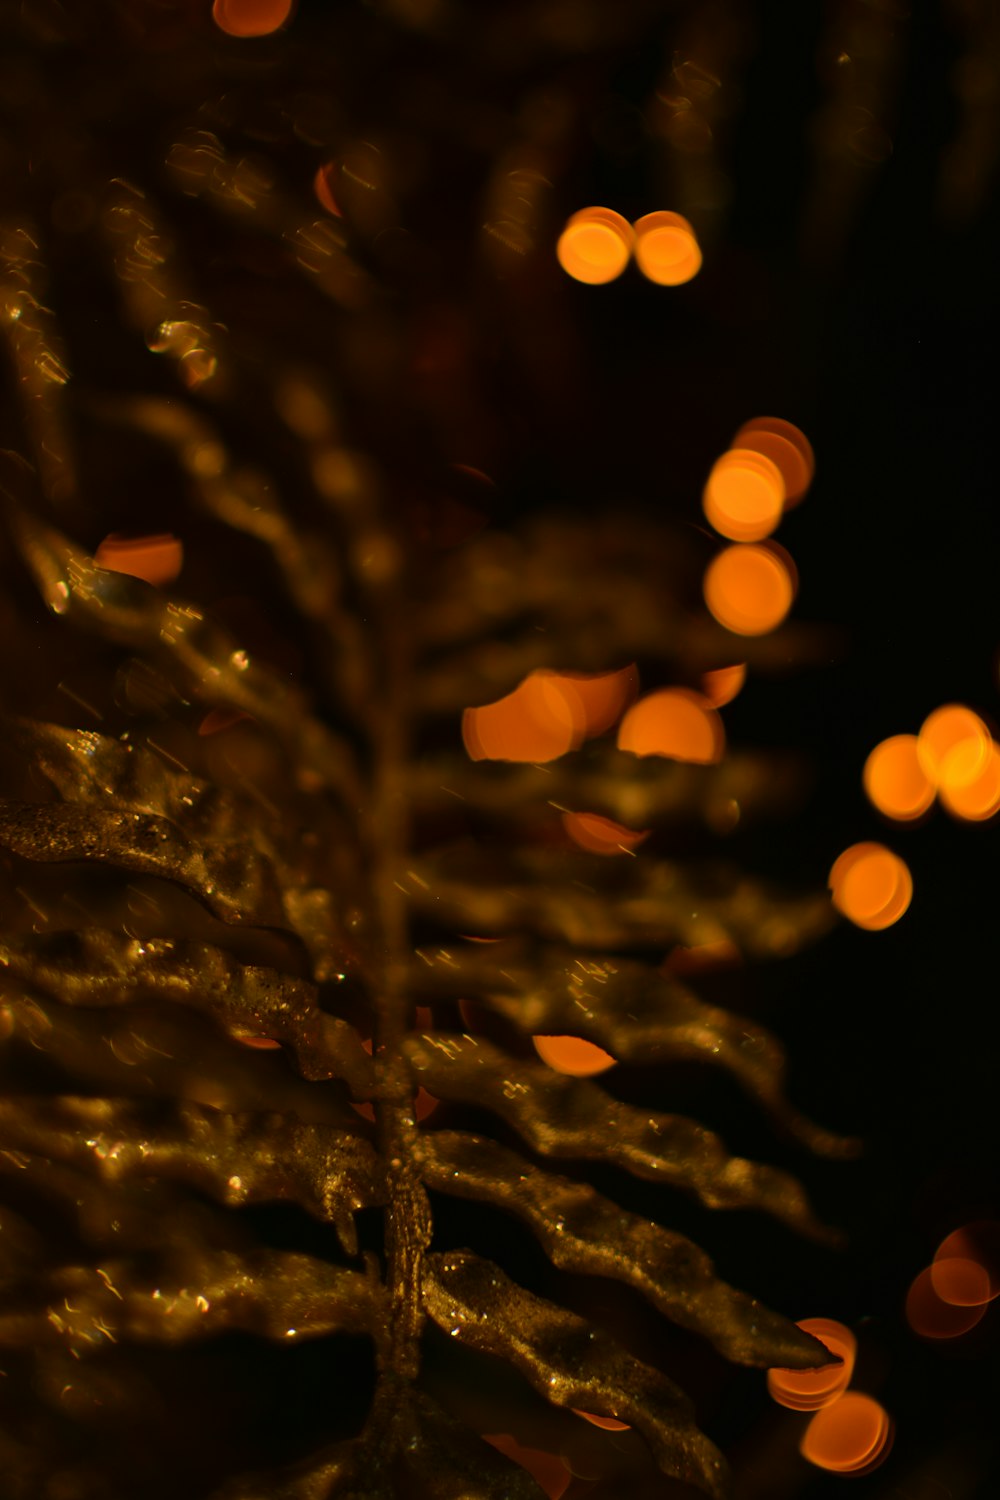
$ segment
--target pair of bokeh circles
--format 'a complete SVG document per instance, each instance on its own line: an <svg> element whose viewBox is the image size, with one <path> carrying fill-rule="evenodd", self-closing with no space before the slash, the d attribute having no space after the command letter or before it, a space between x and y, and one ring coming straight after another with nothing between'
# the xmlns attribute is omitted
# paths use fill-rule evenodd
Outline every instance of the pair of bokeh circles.
<svg viewBox="0 0 1000 1500"><path fill-rule="evenodd" d="M798 1412L810 1414L810 1420L800 1440L800 1450L805 1458L816 1466L838 1474L855 1476L869 1472L886 1458L893 1438L893 1424L887 1412L873 1396L848 1389L854 1372L857 1344L851 1329L831 1319L817 1318L801 1320L797 1326L819 1340L841 1363L803 1370L774 1368L767 1372L768 1391L779 1404Z"/></svg>
<svg viewBox="0 0 1000 1500"><path fill-rule="evenodd" d="M679 286L691 280L702 267L702 255L693 227L681 214L663 210L644 215L632 224L613 209L596 206L579 210L569 218L557 242L556 253L561 268L574 280L587 285L605 285L619 278L633 258L646 279L660 286Z"/></svg>

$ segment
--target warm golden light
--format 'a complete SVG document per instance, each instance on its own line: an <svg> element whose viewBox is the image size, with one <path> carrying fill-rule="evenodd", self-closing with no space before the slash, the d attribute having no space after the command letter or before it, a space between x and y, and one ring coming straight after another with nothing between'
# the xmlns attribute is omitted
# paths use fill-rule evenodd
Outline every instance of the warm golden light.
<svg viewBox="0 0 1000 1500"><path fill-rule="evenodd" d="M472 760L488 759L535 763L543 763L557 758L580 744L586 731L587 717L584 705L571 680L551 672L538 671L531 674L512 693L492 704L464 710L461 731L467 752Z"/></svg>
<svg viewBox="0 0 1000 1500"><path fill-rule="evenodd" d="M1000 1221L977 1221L964 1226L952 1232L942 1241L935 1255L935 1267L940 1260L956 1258L968 1259L979 1265L986 1273L989 1282L988 1301L1000 1296Z"/></svg>
<svg viewBox="0 0 1000 1500"><path fill-rule="evenodd" d="M735 943L728 939L721 939L711 942L692 946L678 945L672 949L662 967L665 973L679 977L701 974L708 970L738 966L743 962L743 955Z"/></svg>
<svg viewBox="0 0 1000 1500"><path fill-rule="evenodd" d="M703 492L702 503L705 517L717 532L733 541L746 542L761 540L772 532L781 518L785 496L784 480L778 467L769 457L751 450L736 448L722 455L713 466Z"/></svg>
<svg viewBox="0 0 1000 1500"><path fill-rule="evenodd" d="M917 736L909 734L900 734L884 740L873 749L865 763L862 776L864 788L873 805L884 814L899 821L912 820L922 815L934 801L935 789L920 761Z"/></svg>
<svg viewBox="0 0 1000 1500"><path fill-rule="evenodd" d="M100 543L94 555L95 564L102 568L140 578L157 587L173 581L179 576L183 562L183 547L181 541L169 534L157 534L144 537L130 538L111 534Z"/></svg>
<svg viewBox="0 0 1000 1500"><path fill-rule="evenodd" d="M584 714L584 737L590 738L604 733L616 723L638 692L639 682L638 671L634 663L624 668L607 673L569 674L553 674L553 680L561 692L564 687L573 702L580 701Z"/></svg>
<svg viewBox="0 0 1000 1500"><path fill-rule="evenodd" d="M811 483L815 473L815 458L811 444L799 428L785 419L773 417L757 417L744 424L734 436L732 447L756 450L774 462L782 474L785 486L785 509L793 508L803 498Z"/></svg>
<svg viewBox="0 0 1000 1500"><path fill-rule="evenodd" d="M925 773L935 786L954 792L974 781L986 768L992 743L990 732L980 717L963 704L945 704L932 712L922 724L918 738L918 754Z"/></svg>
<svg viewBox="0 0 1000 1500"><path fill-rule="evenodd" d="M332 162L320 165L315 174L313 180L313 191L320 205L329 213L337 217L341 217L341 211L333 191L332 184L336 165Z"/></svg>
<svg viewBox="0 0 1000 1500"><path fill-rule="evenodd" d="M228 35L241 38L266 36L277 30L287 22L293 8L294 0L213 0L212 17L218 27Z"/></svg>
<svg viewBox="0 0 1000 1500"><path fill-rule="evenodd" d="M658 755L683 761L708 764L719 761L723 754L725 739L721 718L711 703L699 694L684 688L667 688L651 693L631 706L620 724L617 739L618 748L641 756Z"/></svg>
<svg viewBox="0 0 1000 1500"><path fill-rule="evenodd" d="M650 830L635 831L601 815L587 813L565 812L562 816L563 827L568 835L581 847L591 852L605 856L613 856L630 853L649 837Z"/></svg>
<svg viewBox="0 0 1000 1500"><path fill-rule="evenodd" d="M991 1280L988 1272L978 1261L958 1256L951 1256L935 1259L930 1268L931 1281L935 1294L945 1303L960 1307L977 1307L991 1300Z"/></svg>
<svg viewBox="0 0 1000 1500"><path fill-rule="evenodd" d="M574 1414L601 1429L609 1431L621 1431L630 1430L630 1425L613 1418L601 1416L572 1408Z"/></svg>
<svg viewBox="0 0 1000 1500"><path fill-rule="evenodd" d="M703 587L706 605L716 620L728 630L741 635L761 635L775 629L786 617L793 601L795 588L793 576L779 549L772 544L746 544L738 543L725 549L714 558L706 570Z"/></svg>
<svg viewBox="0 0 1000 1500"><path fill-rule="evenodd" d="M533 1036L533 1042L539 1057L556 1072L575 1077L590 1077L606 1071L616 1065L616 1059L599 1046L582 1038L567 1035L563 1036Z"/></svg>
<svg viewBox="0 0 1000 1500"><path fill-rule="evenodd" d="M851 846L838 857L830 871L829 881L833 902L839 911L856 925L866 930L880 931L894 924L906 911L912 898L912 878L906 864L890 850L877 843L866 842Z"/></svg>
<svg viewBox="0 0 1000 1500"><path fill-rule="evenodd" d="M733 700L743 688L746 680L746 663L740 663L734 665L709 671L702 675L701 684L704 696L718 709Z"/></svg>
<svg viewBox="0 0 1000 1500"><path fill-rule="evenodd" d="M767 1390L775 1401L794 1410L815 1411L836 1401L846 1389L853 1373L857 1347L854 1335L846 1326L830 1319L814 1318L799 1321L797 1326L818 1339L843 1362L839 1365L825 1366L806 1370L771 1368L767 1375Z"/></svg>
<svg viewBox="0 0 1000 1500"><path fill-rule="evenodd" d="M939 790L941 803L953 816L966 821L985 821L995 816L1000 809L1000 749L991 742L980 770L968 781L942 780ZM945 767L954 774L956 757L960 763L969 753L970 741L966 742L946 758Z"/></svg>
<svg viewBox="0 0 1000 1500"><path fill-rule="evenodd" d="M891 1422L885 1410L874 1398L859 1392L847 1392L812 1418L800 1443L800 1451L807 1460L818 1467L841 1474L856 1473L872 1467L886 1453L891 1433Z"/></svg>
<svg viewBox="0 0 1000 1500"><path fill-rule="evenodd" d="M557 243L556 254L562 268L573 279L589 285L607 284L621 276L631 256L634 236L628 221L612 210L604 207L591 207L579 211L570 217Z"/></svg>
<svg viewBox="0 0 1000 1500"><path fill-rule="evenodd" d="M659 285L676 286L690 281L701 269L702 254L692 227L688 221L679 214L667 211L659 211L644 216L635 222L635 258L641 272L651 281Z"/></svg>
<svg viewBox="0 0 1000 1500"><path fill-rule="evenodd" d="M909 1288L905 1304L906 1319L913 1331L925 1339L947 1339L961 1336L972 1329L985 1316L986 1304L962 1305L946 1301L938 1294L934 1284L934 1266L929 1266L920 1272Z"/></svg>
<svg viewBox="0 0 1000 1500"><path fill-rule="evenodd" d="M511 1434L483 1434L483 1440L528 1471L549 1500L560 1500L568 1487L572 1477L571 1472L561 1458L548 1452L528 1447L517 1441Z"/></svg>

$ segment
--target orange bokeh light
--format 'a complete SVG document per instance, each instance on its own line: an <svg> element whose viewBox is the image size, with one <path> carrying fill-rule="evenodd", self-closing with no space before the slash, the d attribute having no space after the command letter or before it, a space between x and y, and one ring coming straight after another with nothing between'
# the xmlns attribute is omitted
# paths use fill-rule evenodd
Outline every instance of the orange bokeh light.
<svg viewBox="0 0 1000 1500"><path fill-rule="evenodd" d="M706 570L703 587L706 605L715 619L728 630L741 635L761 635L775 629L786 617L793 601L796 587L793 574L781 551L773 544L749 544L737 543L725 549L714 558Z"/></svg>
<svg viewBox="0 0 1000 1500"><path fill-rule="evenodd" d="M562 268L572 279L588 285L606 284L618 278L628 264L632 251L634 236L628 221L611 209L603 207L591 207L579 211L569 218L557 243L556 254Z"/></svg>
<svg viewBox="0 0 1000 1500"><path fill-rule="evenodd" d="M617 740L618 748L641 756L658 755L683 761L708 764L720 761L724 750L725 738L721 719L712 704L700 694L686 688L667 688L650 693L631 707L620 723Z"/></svg>
<svg viewBox="0 0 1000 1500"><path fill-rule="evenodd" d="M942 1241L935 1255L935 1265L939 1260L953 1258L964 1258L975 1262L986 1271L989 1281L988 1301L1000 1296L1000 1223L986 1220L974 1222L955 1230Z"/></svg>
<svg viewBox="0 0 1000 1500"><path fill-rule="evenodd" d="M580 1077L594 1076L607 1070L616 1065L616 1059L599 1046L582 1038L568 1035L560 1036L539 1036L532 1037L539 1058L555 1071L569 1076Z"/></svg>
<svg viewBox="0 0 1000 1500"><path fill-rule="evenodd" d="M606 1417L571 1408L574 1414L595 1426L601 1429L609 1431L621 1431L630 1430L630 1425L613 1418Z"/></svg>
<svg viewBox="0 0 1000 1500"><path fill-rule="evenodd" d="M856 925L866 930L880 931L894 924L906 911L912 898L912 878L906 864L890 850L877 843L866 842L851 846L838 857L830 871L829 881L833 902L839 911Z"/></svg>
<svg viewBox="0 0 1000 1500"><path fill-rule="evenodd" d="M613 726L637 694L639 685L638 669L632 664L624 668L607 673L588 673L553 674L556 683L567 690L574 702L578 700L582 706L584 715L584 737L589 738L602 734Z"/></svg>
<svg viewBox="0 0 1000 1500"><path fill-rule="evenodd" d="M992 742L986 752L985 761L978 773L968 782L942 781L939 790L941 802L952 815L966 821L986 821L1000 811L1000 749ZM946 758L945 765L951 767L968 753L969 742L967 742Z"/></svg>
<svg viewBox="0 0 1000 1500"><path fill-rule="evenodd" d="M251 716L242 711L217 708L209 711L201 721L198 727L198 735L202 737L209 736L222 732L242 721L252 722Z"/></svg>
<svg viewBox="0 0 1000 1500"><path fill-rule="evenodd" d="M337 217L341 217L341 211L332 189L332 181L335 169L335 164L330 162L320 166L315 173L313 180L313 191L320 205L329 213Z"/></svg>
<svg viewBox="0 0 1000 1500"><path fill-rule="evenodd" d="M767 1389L775 1401L791 1409L801 1411L816 1411L836 1401L846 1389L853 1373L857 1347L854 1335L847 1327L833 1320L814 1318L799 1321L797 1326L818 1339L835 1355L841 1359L842 1364L803 1370L772 1367L767 1374Z"/></svg>
<svg viewBox="0 0 1000 1500"><path fill-rule="evenodd" d="M959 1256L949 1256L935 1259L930 1268L931 1282L936 1295L944 1302L956 1307L977 1307L991 1300L991 1278L985 1267L975 1260Z"/></svg>
<svg viewBox="0 0 1000 1500"><path fill-rule="evenodd" d="M734 700L745 684L747 668L745 662L709 671L702 675L701 684L704 695L717 709Z"/></svg>
<svg viewBox="0 0 1000 1500"><path fill-rule="evenodd" d="M286 23L292 12L294 0L213 0L212 17L218 27L228 35L241 38L258 37L272 34Z"/></svg>
<svg viewBox="0 0 1000 1500"><path fill-rule="evenodd" d="M572 1478L571 1471L561 1458L548 1452L528 1447L518 1442L511 1434L483 1434L483 1440L528 1471L550 1500L561 1500Z"/></svg>
<svg viewBox="0 0 1000 1500"><path fill-rule="evenodd" d="M990 732L980 717L962 704L946 704L935 710L925 720L918 735L918 754L925 773L934 785L954 793L977 779L986 768L992 743Z"/></svg>
<svg viewBox="0 0 1000 1500"><path fill-rule="evenodd" d="M659 211L644 216L635 222L635 258L641 272L651 281L659 285L676 286L690 281L701 269L702 254L693 229L689 222L679 214L667 211Z"/></svg>
<svg viewBox="0 0 1000 1500"><path fill-rule="evenodd" d="M716 531L731 540L745 542L761 540L772 532L781 518L785 496L785 486L781 471L769 457L751 450L735 448L722 455L713 466L703 491L702 504L706 518Z"/></svg>
<svg viewBox="0 0 1000 1500"><path fill-rule="evenodd" d="M886 815L900 821L911 820L920 816L932 805L935 793L934 785L925 772L918 753L918 741L915 735L901 734L886 739L874 748L865 762L862 778L865 791L876 808Z"/></svg>
<svg viewBox="0 0 1000 1500"><path fill-rule="evenodd" d="M985 1314L986 1302L970 1305L944 1301L935 1288L934 1266L928 1266L917 1275L909 1289L905 1303L905 1313L907 1321L914 1332L926 1339L947 1339L961 1336L975 1326Z"/></svg>
<svg viewBox="0 0 1000 1500"><path fill-rule="evenodd" d="M860 1392L847 1392L812 1418L800 1443L800 1451L807 1460L818 1467L841 1474L855 1473L872 1468L887 1453L892 1427L887 1411L873 1398Z"/></svg>
<svg viewBox="0 0 1000 1500"><path fill-rule="evenodd" d="M811 484L815 471L815 458L811 444L799 428L782 418L770 417L757 417L744 424L735 435L731 446L752 449L771 459L782 473L785 486L785 510L794 507L803 497Z"/></svg>
<svg viewBox="0 0 1000 1500"><path fill-rule="evenodd" d="M569 680L547 671L536 671L523 681L512 693L492 704L464 710L462 724L463 739L470 758L543 763L557 758L582 743L586 727L586 714L582 700Z"/></svg>
<svg viewBox="0 0 1000 1500"><path fill-rule="evenodd" d="M679 945L672 949L664 963L663 972L680 977L700 974L710 970L733 967L742 964L743 956L738 946L729 939L720 940L691 946Z"/></svg>
<svg viewBox="0 0 1000 1500"><path fill-rule="evenodd" d="M593 853L608 856L630 853L648 837L650 830L635 831L601 815L587 813L565 812L562 816L563 827L568 835L581 847Z"/></svg>
<svg viewBox="0 0 1000 1500"><path fill-rule="evenodd" d="M111 534L100 543L94 555L94 560L98 567L140 578L156 587L176 580L183 566L183 546L180 540L169 534L157 534L144 537L132 538Z"/></svg>
<svg viewBox="0 0 1000 1500"><path fill-rule="evenodd" d="M282 1045L280 1041L272 1038L263 1037L237 1031L233 1031L229 1034L242 1045L254 1050L280 1050Z"/></svg>

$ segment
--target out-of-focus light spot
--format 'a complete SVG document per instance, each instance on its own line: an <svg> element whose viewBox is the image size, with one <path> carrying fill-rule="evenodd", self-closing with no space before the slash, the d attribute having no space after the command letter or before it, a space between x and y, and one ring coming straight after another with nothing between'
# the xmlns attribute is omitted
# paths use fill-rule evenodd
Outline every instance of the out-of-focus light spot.
<svg viewBox="0 0 1000 1500"><path fill-rule="evenodd" d="M210 736L221 732L244 720L250 720L251 716L241 711L218 708L209 711L198 725L198 735L202 737Z"/></svg>
<svg viewBox="0 0 1000 1500"><path fill-rule="evenodd" d="M896 820L905 821L919 817L932 805L935 793L934 786L924 769L918 753L918 741L915 735L901 734L886 739L874 748L865 762L862 777L864 788L870 800L879 811Z"/></svg>
<svg viewBox="0 0 1000 1500"><path fill-rule="evenodd" d="M161 586L176 579L181 571L183 560L183 547L181 541L169 534L159 534L136 538L128 538L112 534L102 541L96 550L94 559L98 567L140 578L155 586Z"/></svg>
<svg viewBox="0 0 1000 1500"><path fill-rule="evenodd" d="M543 763L557 758L580 744L585 734L587 718L584 706L570 679L545 671L536 671L523 681L514 692L492 704L464 710L461 731L467 752L472 760L488 759L535 763Z"/></svg>
<svg viewBox="0 0 1000 1500"><path fill-rule="evenodd" d="M887 1455L892 1433L892 1425L887 1412L874 1398L859 1392L847 1392L831 1405L821 1410L812 1418L800 1443L800 1451L807 1460L818 1467L840 1474L858 1473L872 1468Z"/></svg>
<svg viewBox="0 0 1000 1500"><path fill-rule="evenodd" d="M907 1321L914 1332L925 1339L947 1339L961 1336L973 1328L985 1315L986 1302L973 1305L959 1305L946 1301L938 1294L934 1284L934 1266L929 1266L920 1272L911 1285L906 1297L905 1312Z"/></svg>
<svg viewBox="0 0 1000 1500"><path fill-rule="evenodd" d="M635 222L635 259L642 273L651 281L659 285L676 286L690 281L700 270L702 263L702 254L692 227L686 219L674 212L659 211L644 216Z"/></svg>
<svg viewBox="0 0 1000 1500"><path fill-rule="evenodd" d="M584 737L589 738L602 734L614 725L638 692L639 680L637 667L633 664L609 673L577 674L554 674L556 685L565 684L571 695L582 703L584 714Z"/></svg>
<svg viewBox="0 0 1000 1500"><path fill-rule="evenodd" d="M579 211L570 217L557 243L556 254L562 268L573 280L592 285L607 284L620 276L627 265L632 252L634 234L627 220L612 210L604 207L591 207Z"/></svg>
<svg viewBox="0 0 1000 1500"><path fill-rule="evenodd" d="M746 678L746 663L740 663L732 666L717 669L704 673L701 680L703 695L718 709L733 700L743 688Z"/></svg>
<svg viewBox="0 0 1000 1500"><path fill-rule="evenodd" d="M322 165L318 168L313 179L313 191L320 204L329 214L340 217L341 211L333 191L332 183L335 170L335 164L331 162Z"/></svg>
<svg viewBox="0 0 1000 1500"><path fill-rule="evenodd" d="M587 813L567 812L562 815L563 827L568 835L581 847L596 854L611 856L630 853L649 837L650 830L635 831L601 815Z"/></svg>
<svg viewBox="0 0 1000 1500"><path fill-rule="evenodd" d="M568 1487L572 1477L571 1472L561 1458L545 1451L531 1448L521 1444L511 1434L483 1434L483 1440L528 1471L534 1478L549 1500L560 1500Z"/></svg>
<svg viewBox="0 0 1000 1500"><path fill-rule="evenodd" d="M243 38L269 35L284 25L291 15L294 0L213 0L212 15L215 24L228 35Z"/></svg>
<svg viewBox="0 0 1000 1500"><path fill-rule="evenodd" d="M733 541L746 542L761 540L772 532L781 518L785 497L785 486L781 471L769 457L751 450L735 448L722 455L713 466L703 492L702 502L705 517L717 532Z"/></svg>
<svg viewBox="0 0 1000 1500"><path fill-rule="evenodd" d="M1000 1296L1000 1222L985 1220L971 1223L952 1232L941 1243L935 1255L935 1261L953 1258L964 1258L975 1262L985 1270L989 1279L988 1301Z"/></svg>
<svg viewBox="0 0 1000 1500"><path fill-rule="evenodd" d="M573 1408L574 1414L601 1429L609 1431L621 1431L630 1430L630 1425L615 1419L594 1414Z"/></svg>
<svg viewBox="0 0 1000 1500"><path fill-rule="evenodd" d="M793 508L803 498L811 483L815 473L815 458L811 444L799 428L782 418L770 417L757 417L743 425L734 436L732 447L753 449L771 459L781 471L785 486L785 509Z"/></svg>
<svg viewBox="0 0 1000 1500"><path fill-rule="evenodd" d="M617 737L618 748L641 756L658 755L687 762L714 763L720 760L724 751L725 737L721 719L712 704L699 694L685 688L667 688L650 693L631 707L622 720Z"/></svg>
<svg viewBox="0 0 1000 1500"><path fill-rule="evenodd" d="M830 1319L816 1318L799 1321L797 1326L818 1339L835 1355L842 1359L842 1364L805 1370L773 1368L767 1374L767 1389L775 1401L794 1410L815 1411L831 1404L839 1398L849 1385L853 1372L856 1354L856 1341L852 1332L842 1324Z"/></svg>
<svg viewBox="0 0 1000 1500"><path fill-rule="evenodd" d="M534 1036L533 1040L536 1051L543 1062L559 1073L576 1077L590 1077L606 1071L616 1065L616 1059L599 1046L582 1038L568 1036Z"/></svg>
<svg viewBox="0 0 1000 1500"><path fill-rule="evenodd" d="M706 570L703 587L705 602L710 612L719 623L734 633L751 636L765 634L776 628L786 617L794 599L795 580L783 554L774 544L737 544L725 549L714 558Z"/></svg>
<svg viewBox="0 0 1000 1500"><path fill-rule="evenodd" d="M977 1307L991 1300L991 1281L988 1271L976 1261L962 1257L945 1257L934 1261L930 1268L931 1280L934 1291L943 1302L960 1307Z"/></svg>
<svg viewBox="0 0 1000 1500"><path fill-rule="evenodd" d="M425 1090L422 1086L418 1086L413 1102L414 1118L418 1124L436 1109L440 1101ZM352 1101L351 1106L359 1115L370 1123L375 1123L375 1111L373 1105L366 1101ZM431 1011L424 1007L416 1007L414 1018L417 1028L428 1029L432 1024L433 1017ZM372 1038L366 1038L361 1043L370 1056L373 1050Z"/></svg>
<svg viewBox="0 0 1000 1500"><path fill-rule="evenodd" d="M246 1033L233 1031L230 1035L242 1045L255 1050L281 1050L281 1043L275 1039L253 1035Z"/></svg>
<svg viewBox="0 0 1000 1500"><path fill-rule="evenodd" d="M865 842L851 846L838 857L830 871L829 881L833 902L839 911L856 925L866 930L880 931L894 924L906 911L912 898L912 878L906 864L890 850L877 843Z"/></svg>
<svg viewBox="0 0 1000 1500"><path fill-rule="evenodd" d="M941 802L952 815L966 821L984 821L990 819L1000 811L1000 750L995 743L991 743L986 754L985 762L978 773L965 783L943 780L939 790ZM968 752L969 741L947 756L945 766L950 769L954 764L953 758Z"/></svg>
<svg viewBox="0 0 1000 1500"><path fill-rule="evenodd" d="M742 963L743 957L739 948L730 939L722 939L712 942L691 946L678 945L672 949L663 966L665 973L679 977L695 975L713 969L732 967Z"/></svg>
<svg viewBox="0 0 1000 1500"><path fill-rule="evenodd" d="M975 780L985 769L992 744L990 732L980 717L962 704L946 704L932 712L922 724L918 738L918 754L925 773L936 786L953 792Z"/></svg>

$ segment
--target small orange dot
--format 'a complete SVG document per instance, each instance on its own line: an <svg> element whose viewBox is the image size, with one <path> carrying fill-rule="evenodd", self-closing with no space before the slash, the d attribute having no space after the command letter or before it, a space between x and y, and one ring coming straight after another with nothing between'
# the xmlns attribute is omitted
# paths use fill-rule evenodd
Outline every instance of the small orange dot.
<svg viewBox="0 0 1000 1500"><path fill-rule="evenodd" d="M772 544L738 544L725 549L714 558L706 570L703 587L706 605L716 620L727 629L735 633L749 636L765 634L776 628L786 617L794 599L795 586L792 574L780 551Z"/></svg>
<svg viewBox="0 0 1000 1500"><path fill-rule="evenodd" d="M906 864L891 851L879 844L867 842L851 846L838 857L830 871L829 881L834 905L857 926L869 931L880 931L894 924L906 911L912 898L912 878Z"/></svg>
<svg viewBox="0 0 1000 1500"><path fill-rule="evenodd" d="M919 757L917 736L902 733L884 740L872 750L865 763L862 779L866 793L875 807L886 815L900 821L912 820L922 815L934 801L934 786L924 770Z"/></svg>
<svg viewBox="0 0 1000 1500"><path fill-rule="evenodd" d="M590 1077L606 1071L616 1065L616 1059L596 1044L575 1036L533 1036L533 1042L539 1057L556 1072L575 1077Z"/></svg>
<svg viewBox="0 0 1000 1500"><path fill-rule="evenodd" d="M891 1423L884 1409L874 1398L859 1392L847 1392L812 1418L800 1443L800 1451L808 1461L821 1468L842 1474L855 1473L872 1465L886 1449L891 1432Z"/></svg>
<svg viewBox="0 0 1000 1500"><path fill-rule="evenodd" d="M789 509L799 503L811 484L815 471L815 458L811 445L800 428L782 418L758 417L751 420L738 430L733 440L733 447L754 449L771 459L782 473L785 484L785 508Z"/></svg>
<svg viewBox="0 0 1000 1500"><path fill-rule="evenodd" d="M556 252L560 265L571 278L585 284L596 285L606 284L618 278L628 264L634 239L632 228L622 216L605 207L591 207L579 211L570 217L557 243Z"/></svg>
<svg viewBox="0 0 1000 1500"><path fill-rule="evenodd" d="M785 496L784 480L778 467L766 456L748 449L731 449L717 460L710 473L703 494L702 504L706 518L717 532L733 541L746 542L761 540L772 532L781 518Z"/></svg>
<svg viewBox="0 0 1000 1500"><path fill-rule="evenodd" d="M635 257L640 270L650 281L662 286L677 286L689 281L701 270L702 254L692 227L688 221L679 214L667 211L659 211L644 216L635 222Z"/></svg>
<svg viewBox="0 0 1000 1500"><path fill-rule="evenodd" d="M294 0L213 0L212 17L218 27L228 35L241 38L258 37L272 34L286 23L292 12Z"/></svg>
<svg viewBox="0 0 1000 1500"><path fill-rule="evenodd" d="M649 694L631 707L620 724L617 738L618 748L642 756L659 755L683 761L708 764L719 761L723 754L725 738L721 719L712 704L699 694L685 688L667 688Z"/></svg>

